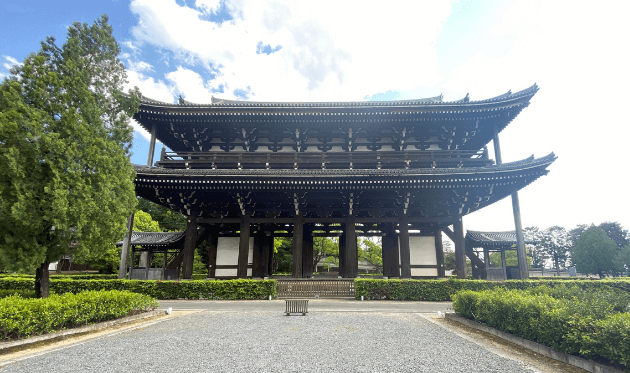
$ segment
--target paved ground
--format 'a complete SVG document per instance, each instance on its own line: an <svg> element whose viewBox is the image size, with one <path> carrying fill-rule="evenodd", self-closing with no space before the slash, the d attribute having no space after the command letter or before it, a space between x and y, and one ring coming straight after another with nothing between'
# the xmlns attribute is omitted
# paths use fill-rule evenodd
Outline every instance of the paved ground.
<svg viewBox="0 0 630 373"><path fill-rule="evenodd" d="M167 318L144 327L100 336L30 355L26 355L11 363L0 363L2 372L80 372L89 371L112 372L180 371L237 372L506 372L537 372L546 370L479 342L432 318L438 310L445 311L450 307L450 303L396 302L371 302L328 300L310 300L308 316L283 316L284 301L185 301L161 302L163 307L171 307L175 310L195 309L191 312L178 311L182 316Z"/></svg>

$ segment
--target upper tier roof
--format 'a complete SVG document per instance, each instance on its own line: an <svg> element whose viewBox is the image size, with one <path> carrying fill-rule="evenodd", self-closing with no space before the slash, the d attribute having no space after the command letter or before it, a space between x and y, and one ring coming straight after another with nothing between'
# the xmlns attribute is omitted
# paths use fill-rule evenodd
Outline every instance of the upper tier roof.
<svg viewBox="0 0 630 373"><path fill-rule="evenodd" d="M143 97L139 111L134 117L149 133L155 124L157 138L175 152L197 150L211 148L212 138L223 139L239 142L243 136L247 136L246 141L253 141L257 138L282 137L289 139L298 131L302 136L307 130L311 139L342 138L349 133L349 137L395 138L402 132L405 142L412 138L417 144L423 136L434 136L451 150L478 150L491 141L496 127L500 132L525 108L539 87L535 84L528 88L514 93L510 92L484 100L472 101L467 97L454 101L444 101L442 96L411 100L336 102L262 102L238 101L213 98L210 104L195 104L182 99L176 104L162 102Z"/></svg>
<svg viewBox="0 0 630 373"><path fill-rule="evenodd" d="M443 101L443 95L433 97L404 100L366 101L313 102L267 102L249 101L231 100L213 97L210 104L200 104L185 100L180 98L179 102L175 104L157 100L151 99L147 97L142 97L142 104L152 104L157 106L172 107L254 107L284 108L305 107L313 108L320 107L334 108L341 107L376 107L399 106L447 106L451 105L466 106L504 101L527 96L533 96L539 88L536 84L523 90L512 93L511 90L498 96L482 100L470 101L468 93L463 99L451 101Z"/></svg>

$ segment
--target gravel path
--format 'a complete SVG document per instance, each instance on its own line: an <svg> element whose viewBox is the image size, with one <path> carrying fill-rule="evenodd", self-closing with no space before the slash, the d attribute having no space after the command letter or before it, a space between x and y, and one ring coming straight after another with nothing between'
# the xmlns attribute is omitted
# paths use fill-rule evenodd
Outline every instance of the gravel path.
<svg viewBox="0 0 630 373"><path fill-rule="evenodd" d="M145 328L89 340L66 348L36 356L5 366L0 372L139 372L154 371L271 372L532 372L521 363L501 357L433 323L416 313L356 312L325 312L311 313L307 316L285 316L280 311L234 311L204 311L167 320Z"/></svg>

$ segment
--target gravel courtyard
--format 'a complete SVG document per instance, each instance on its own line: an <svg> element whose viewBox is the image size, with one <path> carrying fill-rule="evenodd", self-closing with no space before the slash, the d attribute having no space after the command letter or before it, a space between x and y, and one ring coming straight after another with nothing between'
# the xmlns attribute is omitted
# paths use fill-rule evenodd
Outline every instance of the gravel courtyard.
<svg viewBox="0 0 630 373"><path fill-rule="evenodd" d="M312 312L305 316L284 316L283 309L270 310L266 303L261 309L229 310L201 310L153 324L143 328L91 339L60 349L51 351L6 365L0 371L5 372L129 372L167 371L189 372L196 371L219 372L509 372L533 372L522 363L501 357L431 321L419 313L407 312L364 312L346 311L340 312L322 311Z"/></svg>

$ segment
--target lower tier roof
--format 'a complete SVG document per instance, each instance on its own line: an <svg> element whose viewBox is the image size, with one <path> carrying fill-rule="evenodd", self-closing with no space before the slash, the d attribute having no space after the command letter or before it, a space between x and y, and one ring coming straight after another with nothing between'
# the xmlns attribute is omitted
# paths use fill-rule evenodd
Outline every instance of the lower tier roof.
<svg viewBox="0 0 630 373"><path fill-rule="evenodd" d="M531 157L521 161L492 166L459 168L388 169L384 170L370 169L299 170L287 169L268 170L208 169L169 169L156 167L134 166L137 173L135 181L137 195L188 215L192 214L209 218L236 218L247 213L253 218L294 218L298 212L307 218L343 218L351 215L360 219L374 218L378 219L407 217L412 221L448 221L475 211L495 202L528 185L539 177L547 174L549 165L557 158L552 153L542 158Z"/></svg>

